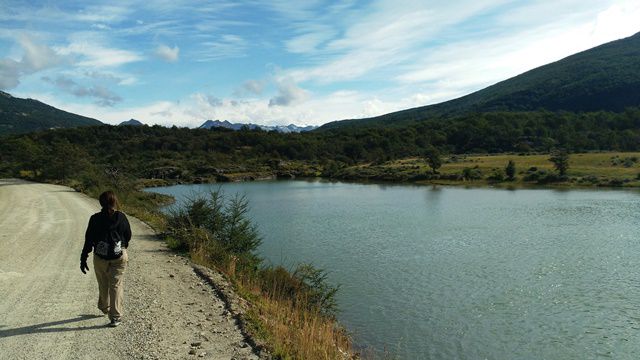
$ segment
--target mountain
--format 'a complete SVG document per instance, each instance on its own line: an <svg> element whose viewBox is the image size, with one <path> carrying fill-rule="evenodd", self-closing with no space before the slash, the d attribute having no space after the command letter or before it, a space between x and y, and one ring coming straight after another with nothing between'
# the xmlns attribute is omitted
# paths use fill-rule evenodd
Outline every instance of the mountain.
<svg viewBox="0 0 640 360"><path fill-rule="evenodd" d="M70 113L53 107L33 99L24 99L14 97L7 93L0 91L0 135L16 133L23 133L54 128L62 128L97 125L103 124L98 120Z"/></svg>
<svg viewBox="0 0 640 360"><path fill-rule="evenodd" d="M285 126L283 125L271 126L267 126L259 125L262 129L268 131L272 131L274 130L283 133L292 133L305 132L313 130L317 128L317 126L310 126L312 125L302 127L292 124L290 124Z"/></svg>
<svg viewBox="0 0 640 360"><path fill-rule="evenodd" d="M640 32L630 37L612 42L575 54L553 63L542 66L460 98L437 104L409 109L372 118L337 121L326 124L319 129L325 129L355 126L369 126L402 125L430 118L454 116L480 112L507 111L530 111L542 109L553 111L583 112L604 111L620 112L626 108L640 106Z"/></svg>
<svg viewBox="0 0 640 360"><path fill-rule="evenodd" d="M207 120L198 128L202 129L221 128L225 128L235 130L239 130L244 127L248 127L250 129L254 129L259 128L266 131L277 131L283 133L291 133L304 132L313 130L317 128L317 126L306 126L302 127L292 124L284 126L280 125L274 126L260 125L254 124L232 123L226 120L222 121L216 120Z"/></svg>
<svg viewBox="0 0 640 360"><path fill-rule="evenodd" d="M240 130L243 126L247 126L251 129L257 128L257 125L249 124L243 124L231 123L226 120L222 121L216 120L206 120L202 125L197 128L204 129L219 128L223 128L235 130Z"/></svg>
<svg viewBox="0 0 640 360"><path fill-rule="evenodd" d="M145 125L141 122L135 119L129 119L131 120L121 122L118 126L142 126Z"/></svg>

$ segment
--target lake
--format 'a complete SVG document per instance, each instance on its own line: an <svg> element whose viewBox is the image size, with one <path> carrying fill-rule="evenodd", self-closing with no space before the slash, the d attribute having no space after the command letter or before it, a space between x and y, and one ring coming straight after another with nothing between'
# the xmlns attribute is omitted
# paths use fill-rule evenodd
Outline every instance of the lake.
<svg viewBox="0 0 640 360"><path fill-rule="evenodd" d="M341 285L338 297L341 312L338 319L353 333L357 346L388 350L402 359L638 359L640 355L640 192L619 190L562 190L540 189L513 190L477 188L357 184L321 181L268 181L206 185L181 185L147 190L175 196L180 202L185 196L221 188L227 194L244 193L250 201L251 213L264 239L259 253L270 262L291 267L298 263L309 262L328 271L330 282Z"/></svg>

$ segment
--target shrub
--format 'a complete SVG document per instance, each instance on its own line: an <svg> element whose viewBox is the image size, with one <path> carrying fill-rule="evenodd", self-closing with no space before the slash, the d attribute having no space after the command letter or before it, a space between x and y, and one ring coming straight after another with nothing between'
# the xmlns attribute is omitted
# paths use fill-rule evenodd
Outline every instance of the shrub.
<svg viewBox="0 0 640 360"><path fill-rule="evenodd" d="M496 182L501 182L505 180L505 176L504 172L500 169L494 169L491 175L487 178L489 181Z"/></svg>
<svg viewBox="0 0 640 360"><path fill-rule="evenodd" d="M538 169L533 167L529 169L527 173L523 179L525 181L537 181L543 178L547 177L548 173L546 170L537 170ZM534 169L536 170L532 170L533 169Z"/></svg>
<svg viewBox="0 0 640 360"><path fill-rule="evenodd" d="M547 184L556 182L560 182L568 180L569 179L565 176L560 175L555 173L548 173L544 176L539 177L537 181L539 185L540 184Z"/></svg>
<svg viewBox="0 0 640 360"><path fill-rule="evenodd" d="M302 294L306 301L305 301L310 310L317 310L325 316L334 317L337 311L337 304L335 299L335 295L339 289L339 286L330 286L327 280L327 274L324 270L316 268L310 264L300 264L293 273L293 277L297 279L302 285Z"/></svg>
<svg viewBox="0 0 640 360"><path fill-rule="evenodd" d="M248 218L248 202L244 196L237 195L230 199L225 198L222 192L216 191L210 193L208 198L198 196L187 199L183 207L171 210L167 220L168 236L172 238L172 245L179 249L187 248L195 252L203 252L209 260L220 266L226 266L228 261L232 260L241 267L256 269L260 262L259 258L255 255L255 251L262 242L256 228Z"/></svg>
<svg viewBox="0 0 640 360"><path fill-rule="evenodd" d="M516 169L515 163L513 160L509 160L509 161L505 168L505 173L507 177L510 181L513 181L515 179Z"/></svg>
<svg viewBox="0 0 640 360"><path fill-rule="evenodd" d="M290 300L295 305L310 311L318 312L324 316L334 318L337 312L337 305L335 297L339 287L328 284L326 271L316 268L310 264L300 264L292 273L281 266L264 268L260 273L260 280L262 289L268 293L272 298L280 300Z"/></svg>
<svg viewBox="0 0 640 360"><path fill-rule="evenodd" d="M611 179L606 185L613 187L621 187L624 185L624 181L616 178L617 179Z"/></svg>
<svg viewBox="0 0 640 360"><path fill-rule="evenodd" d="M477 180L482 179L482 172L477 166L473 168L464 168L462 172L462 178L465 180Z"/></svg>
<svg viewBox="0 0 640 360"><path fill-rule="evenodd" d="M581 179L583 183L584 182L587 182L593 184L595 184L599 182L599 180L596 176L590 175L588 176L586 176Z"/></svg>

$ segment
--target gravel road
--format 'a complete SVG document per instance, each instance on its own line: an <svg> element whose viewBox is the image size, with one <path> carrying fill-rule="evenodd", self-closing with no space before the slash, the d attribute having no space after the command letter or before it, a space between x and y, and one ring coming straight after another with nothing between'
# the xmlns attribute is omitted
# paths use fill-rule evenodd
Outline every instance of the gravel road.
<svg viewBox="0 0 640 360"><path fill-rule="evenodd" d="M258 359L242 334L236 323L212 288L195 274L188 260L170 253L147 224L129 216L133 234L129 249L129 265L125 274L125 312L122 325L117 328L106 328L108 321L97 308L97 286L90 257L89 262L90 271L86 276L79 271L79 259L89 216L99 210L98 202L67 187L6 179L0 181L0 359Z"/></svg>

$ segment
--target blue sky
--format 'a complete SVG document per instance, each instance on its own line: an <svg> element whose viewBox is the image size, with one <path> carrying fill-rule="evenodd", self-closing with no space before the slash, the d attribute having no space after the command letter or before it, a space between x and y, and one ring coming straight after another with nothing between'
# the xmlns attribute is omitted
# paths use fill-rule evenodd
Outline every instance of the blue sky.
<svg viewBox="0 0 640 360"><path fill-rule="evenodd" d="M640 31L640 0L560 0L548 1L490 0L464 0L284 1L188 1L176 0L52 2L0 0L0 88L16 96L34 98L62 109L115 124L133 117L146 123L195 127L210 118L243 123L317 125L333 120L367 117L448 100L474 91L549 62Z"/></svg>

